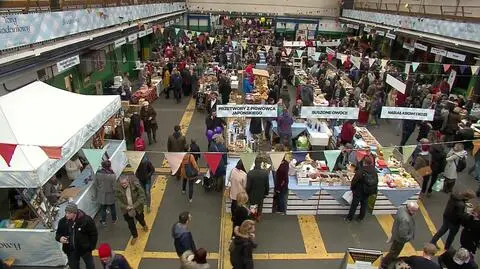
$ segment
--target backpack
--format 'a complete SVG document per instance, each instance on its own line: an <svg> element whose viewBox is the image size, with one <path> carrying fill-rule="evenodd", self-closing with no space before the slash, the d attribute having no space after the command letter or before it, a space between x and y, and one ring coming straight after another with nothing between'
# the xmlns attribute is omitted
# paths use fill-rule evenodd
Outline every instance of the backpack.
<svg viewBox="0 0 480 269"><path fill-rule="evenodd" d="M369 196L377 193L378 187L378 177L375 176L370 173L366 172L364 172L363 181L364 179L363 186L363 192Z"/></svg>
<svg viewBox="0 0 480 269"><path fill-rule="evenodd" d="M458 172L462 172L466 167L467 166L466 162L466 158L464 157L460 157L458 160L458 162L455 162L456 167L456 171Z"/></svg>
<svg viewBox="0 0 480 269"><path fill-rule="evenodd" d="M145 142L141 137L137 137L135 140L134 146L134 150L137 151L145 151Z"/></svg>
<svg viewBox="0 0 480 269"><path fill-rule="evenodd" d="M189 178L193 178L198 176L198 172L192 165L190 161L190 159L192 156L193 155L189 155L189 160L187 164L185 164L185 173L188 179Z"/></svg>

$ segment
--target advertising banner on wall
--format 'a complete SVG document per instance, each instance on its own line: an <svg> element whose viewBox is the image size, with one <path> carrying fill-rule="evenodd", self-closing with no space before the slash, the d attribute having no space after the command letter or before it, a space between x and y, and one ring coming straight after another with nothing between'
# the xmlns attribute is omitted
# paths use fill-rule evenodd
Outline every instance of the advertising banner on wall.
<svg viewBox="0 0 480 269"><path fill-rule="evenodd" d="M217 105L217 117L277 117L277 105Z"/></svg>
<svg viewBox="0 0 480 269"><path fill-rule="evenodd" d="M316 118L337 119L358 119L359 109L350 107L332 107L310 106L303 106L301 110L301 118Z"/></svg>
<svg viewBox="0 0 480 269"><path fill-rule="evenodd" d="M412 120L433 121L435 110L431 109L412 108L402 107L389 107L383 106L381 113L381 118L388 119L408 119Z"/></svg>
<svg viewBox="0 0 480 269"><path fill-rule="evenodd" d="M182 10L183 3L162 3L160 4L138 5L107 8L82 9L69 11L41 13L21 14L7 14L0 17L0 50L41 42L79 33L122 24L127 22L174 12Z"/></svg>

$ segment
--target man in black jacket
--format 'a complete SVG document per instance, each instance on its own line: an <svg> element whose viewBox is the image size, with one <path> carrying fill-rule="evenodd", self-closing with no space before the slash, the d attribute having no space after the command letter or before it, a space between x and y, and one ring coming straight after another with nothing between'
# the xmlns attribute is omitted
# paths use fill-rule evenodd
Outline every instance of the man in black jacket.
<svg viewBox="0 0 480 269"><path fill-rule="evenodd" d="M421 256L416 256L416 255L404 258L403 261L409 265L411 269L440 269L439 265L436 262L432 261L432 260L435 255L437 251L437 249L434 245L430 243L426 243L424 246L423 251L423 255Z"/></svg>
<svg viewBox="0 0 480 269"><path fill-rule="evenodd" d="M357 221L361 221L365 216L367 209L368 204L367 204L369 196L377 192L378 176L375 170L373 159L368 156L363 159L363 168L356 171L351 183L351 189L353 196L349 212L345 219L346 222L350 222L352 220L358 206L360 203L360 213L358 217L357 216Z"/></svg>
<svg viewBox="0 0 480 269"><path fill-rule="evenodd" d="M270 187L269 186L269 176L268 171L261 167L262 163L262 159L258 157L255 160L255 164L254 169L247 173L247 178L246 191L248 195L249 199L249 203L252 205L257 205L257 220L260 220L262 214L263 202L264 198L269 194Z"/></svg>
<svg viewBox="0 0 480 269"><path fill-rule="evenodd" d="M73 203L68 203L65 209L65 216L59 220L55 239L62 244L62 249L68 258L68 264L71 269L80 269L80 257L84 260L87 269L94 269L95 267L92 256L92 252L96 247L98 235L94 220L84 212L78 209L77 205Z"/></svg>
<svg viewBox="0 0 480 269"><path fill-rule="evenodd" d="M144 155L144 156L135 173L136 176L139 180L144 190L146 195L146 199L147 213L150 213L151 198L152 176L155 172L155 168L147 156Z"/></svg>

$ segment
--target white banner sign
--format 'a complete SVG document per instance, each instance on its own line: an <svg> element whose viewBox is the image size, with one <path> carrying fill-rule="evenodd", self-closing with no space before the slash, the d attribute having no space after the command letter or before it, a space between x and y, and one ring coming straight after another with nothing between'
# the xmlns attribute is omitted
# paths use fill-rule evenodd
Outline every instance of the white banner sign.
<svg viewBox="0 0 480 269"><path fill-rule="evenodd" d="M359 108L349 107L332 107L310 106L302 106L301 113L301 118L316 118L339 119L358 119Z"/></svg>
<svg viewBox="0 0 480 269"><path fill-rule="evenodd" d="M432 47L430 51L431 53L443 56L446 56L447 55L447 51L442 49L437 49L439 48Z"/></svg>
<svg viewBox="0 0 480 269"><path fill-rule="evenodd" d="M70 68L79 64L80 64L80 60L79 55L78 55L71 57L58 62L57 63L57 67L58 73L60 73Z"/></svg>
<svg viewBox="0 0 480 269"><path fill-rule="evenodd" d="M428 47L424 45L417 42L414 44L414 46L415 48L423 51L427 51Z"/></svg>
<svg viewBox="0 0 480 269"><path fill-rule="evenodd" d="M385 36L390 39L393 39L393 41L396 37L396 35L390 33L386 33Z"/></svg>
<svg viewBox="0 0 480 269"><path fill-rule="evenodd" d="M217 105L217 117L277 117L277 105Z"/></svg>
<svg viewBox="0 0 480 269"><path fill-rule="evenodd" d="M120 39L114 41L114 47L117 48L122 46L122 45L126 44L126 37L124 37Z"/></svg>
<svg viewBox="0 0 480 269"><path fill-rule="evenodd" d="M408 43L403 43L403 48L404 48L410 51L414 51L414 46L413 48L412 44Z"/></svg>
<svg viewBox="0 0 480 269"><path fill-rule="evenodd" d="M433 121L435 110L431 109L412 108L402 107L391 107L383 106L381 113L381 118L388 119L408 119L412 120Z"/></svg>
<svg viewBox="0 0 480 269"><path fill-rule="evenodd" d="M145 30L143 31L138 32L138 37L140 38L146 36L146 31Z"/></svg>
<svg viewBox="0 0 480 269"><path fill-rule="evenodd" d="M466 57L466 55L462 54L449 51L448 51L446 55L447 59L448 58L454 59L460 61L465 61Z"/></svg>
<svg viewBox="0 0 480 269"><path fill-rule="evenodd" d="M449 85L450 89L451 90L453 86L456 76L457 72L456 71L452 69L450 73L449 77L447 81Z"/></svg>
<svg viewBox="0 0 480 269"><path fill-rule="evenodd" d="M386 32L377 30L376 33L378 36L383 36L386 34L384 33Z"/></svg>
<svg viewBox="0 0 480 269"><path fill-rule="evenodd" d="M152 28L148 28L146 31L147 36L148 35L153 33L153 29Z"/></svg>
<svg viewBox="0 0 480 269"><path fill-rule="evenodd" d="M128 42L131 42L136 40L138 36L138 33L134 33L136 34L132 34L128 36Z"/></svg>
<svg viewBox="0 0 480 269"><path fill-rule="evenodd" d="M387 74L386 83L394 88L403 94L405 93L406 89L406 84L394 77L389 74Z"/></svg>
<svg viewBox="0 0 480 269"><path fill-rule="evenodd" d="M316 46L324 47L329 46L336 47L340 45L341 44L341 40L333 40L331 41L316 41Z"/></svg>

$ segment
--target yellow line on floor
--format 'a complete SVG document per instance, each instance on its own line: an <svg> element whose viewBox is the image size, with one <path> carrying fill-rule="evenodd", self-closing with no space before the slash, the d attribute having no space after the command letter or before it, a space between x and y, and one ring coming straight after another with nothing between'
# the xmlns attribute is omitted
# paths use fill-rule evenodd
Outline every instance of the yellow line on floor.
<svg viewBox="0 0 480 269"><path fill-rule="evenodd" d="M298 221L303 240L305 248L307 254L319 255L323 255L327 254L326 248L318 226L315 216L311 215L301 215L297 217Z"/></svg>
<svg viewBox="0 0 480 269"><path fill-rule="evenodd" d="M116 250L114 250L114 253L124 255L124 251ZM92 253L92 257L93 256L97 257L98 255L98 250L94 250Z"/></svg>
<svg viewBox="0 0 480 269"><path fill-rule="evenodd" d="M146 223L150 229L146 233L141 228L138 228L139 235L135 245L130 244L131 238L129 241L125 250L124 254L133 269L137 269L144 254L144 251L146 246L155 220L166 188L166 178L163 176L158 176L153 185L151 191L151 212L145 215L145 219Z"/></svg>
<svg viewBox="0 0 480 269"><path fill-rule="evenodd" d="M391 230L393 226L394 218L390 215L376 215L377 220L385 233L389 238L391 235ZM406 256L417 255L417 253L411 243L406 243L400 255L401 256ZM388 249L390 246L390 244L388 244Z"/></svg>
<svg viewBox="0 0 480 269"><path fill-rule="evenodd" d="M177 253L175 252L144 252L143 257L143 258L156 259L178 259ZM217 259L218 261L219 255L218 253L217 253L208 253L207 259Z"/></svg>
<svg viewBox="0 0 480 269"><path fill-rule="evenodd" d="M220 216L221 214L220 228L219 251L219 257L222 257L218 262L218 269L231 269L232 267L230 262L229 243L231 236L232 228L231 215L225 211L226 205L226 201L228 194L228 190L225 190L224 193L221 205L221 211Z"/></svg>
<svg viewBox="0 0 480 269"><path fill-rule="evenodd" d="M424 205L422 201L419 200L418 202L420 211L424 218L427 226L433 236L437 231L437 230L432 220L429 215L427 210ZM440 239L437 243L437 245L441 248L439 249L444 249L444 244L442 240Z"/></svg>

